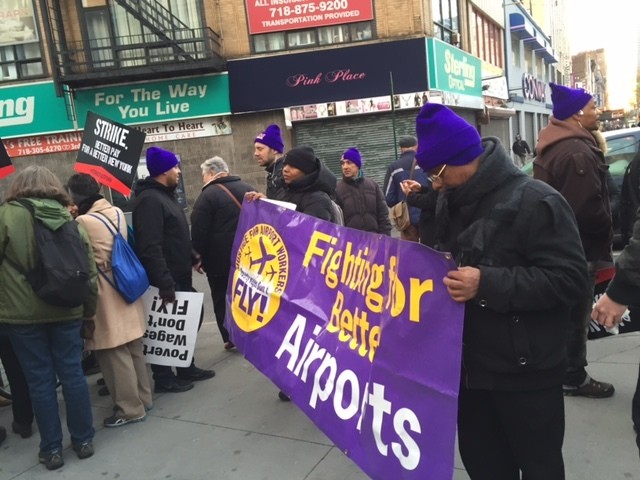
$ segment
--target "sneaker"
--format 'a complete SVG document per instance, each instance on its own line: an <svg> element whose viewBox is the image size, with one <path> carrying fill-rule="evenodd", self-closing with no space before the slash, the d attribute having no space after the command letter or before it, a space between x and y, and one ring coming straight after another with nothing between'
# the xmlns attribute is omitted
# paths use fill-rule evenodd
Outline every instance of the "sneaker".
<svg viewBox="0 0 640 480"><path fill-rule="evenodd" d="M39 452L39 462L45 465L48 470L54 470L59 468L64 465L64 460L62 456L62 452L59 450L55 450L51 452Z"/></svg>
<svg viewBox="0 0 640 480"><path fill-rule="evenodd" d="M212 378L216 375L214 370L209 370L201 369L193 365L185 372L181 372L177 374L177 378L181 380L186 380L191 382L196 381L200 381Z"/></svg>
<svg viewBox="0 0 640 480"><path fill-rule="evenodd" d="M615 389L612 384L604 382L599 382L588 376L585 382L579 386L563 385L563 392L565 396L582 396L588 398L598 399L611 397L614 393Z"/></svg>
<svg viewBox="0 0 640 480"><path fill-rule="evenodd" d="M142 422L146 419L146 415L136 418L126 419L115 414L105 419L104 419L103 423L105 427L112 428L123 426L132 423Z"/></svg>
<svg viewBox="0 0 640 480"><path fill-rule="evenodd" d="M230 341L228 341L224 343L224 349L228 351L233 349L235 348L235 344L232 342Z"/></svg>
<svg viewBox="0 0 640 480"><path fill-rule="evenodd" d="M94 453L94 449L93 445L91 441L80 444L73 444L72 447L79 459L85 459L91 457Z"/></svg>
<svg viewBox="0 0 640 480"><path fill-rule="evenodd" d="M185 381L178 378L171 379L160 381L156 381L154 388L155 393L178 393L185 392L192 389L195 385L189 381Z"/></svg>
<svg viewBox="0 0 640 480"><path fill-rule="evenodd" d="M17 422L13 421L12 424L12 431L17 434L21 436L24 439L31 437L33 433L31 424L27 425L20 424Z"/></svg>

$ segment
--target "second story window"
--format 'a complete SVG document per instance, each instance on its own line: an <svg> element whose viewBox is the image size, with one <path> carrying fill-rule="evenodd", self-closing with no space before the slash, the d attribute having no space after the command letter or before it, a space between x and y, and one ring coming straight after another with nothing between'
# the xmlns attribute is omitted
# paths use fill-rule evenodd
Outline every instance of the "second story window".
<svg viewBox="0 0 640 480"><path fill-rule="evenodd" d="M459 17L457 0L431 0L434 26L434 37L451 44L459 44Z"/></svg>
<svg viewBox="0 0 640 480"><path fill-rule="evenodd" d="M311 47L321 45L326 45L348 43L370 40L374 37L372 22L366 21L342 25L322 27L310 29L252 35L253 49L255 53L269 52Z"/></svg>
<svg viewBox="0 0 640 480"><path fill-rule="evenodd" d="M35 12L31 1L20 2L20 6L11 9L7 8L0 20L0 81L13 81L44 76L45 72Z"/></svg>
<svg viewBox="0 0 640 480"><path fill-rule="evenodd" d="M482 12L472 7L471 6L469 15L470 37L470 51L472 54L486 62L501 68L504 68L503 47L503 31L501 27Z"/></svg>

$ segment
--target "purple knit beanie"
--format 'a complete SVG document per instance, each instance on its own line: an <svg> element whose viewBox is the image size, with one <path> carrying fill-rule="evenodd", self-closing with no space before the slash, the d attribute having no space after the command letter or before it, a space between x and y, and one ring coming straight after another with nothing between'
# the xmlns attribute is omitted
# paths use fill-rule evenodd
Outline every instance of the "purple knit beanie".
<svg viewBox="0 0 640 480"><path fill-rule="evenodd" d="M275 124L271 124L261 133L256 136L254 143L261 143L278 152L283 153L284 149L284 145L281 133L279 126Z"/></svg>
<svg viewBox="0 0 640 480"><path fill-rule="evenodd" d="M575 89L553 83L549 83L551 91L551 97L553 105L553 116L559 120L564 120L577 113L588 104L593 97L583 89Z"/></svg>
<svg viewBox="0 0 640 480"><path fill-rule="evenodd" d="M418 147L416 155L417 163L426 172L444 164L458 166L468 164L483 153L481 137L476 129L448 108L441 104L427 103L421 109L416 119L416 131L418 139Z"/></svg>
<svg viewBox="0 0 640 480"><path fill-rule="evenodd" d="M348 160L352 162L360 169L362 166L362 159L360 153L356 147L349 147L342 155L342 159Z"/></svg>
<svg viewBox="0 0 640 480"><path fill-rule="evenodd" d="M147 168L151 177L156 177L170 170L174 167L179 164L179 160L175 154L167 150L157 147L149 147L146 152L146 162Z"/></svg>

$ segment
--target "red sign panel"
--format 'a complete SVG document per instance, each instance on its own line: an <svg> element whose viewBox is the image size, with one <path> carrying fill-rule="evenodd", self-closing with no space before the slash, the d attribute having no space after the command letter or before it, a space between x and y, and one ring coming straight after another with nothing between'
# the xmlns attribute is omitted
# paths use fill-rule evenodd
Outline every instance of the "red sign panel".
<svg viewBox="0 0 640 480"><path fill-rule="evenodd" d="M289 30L302 29L341 24L372 20L374 18L372 0L246 0L247 12L249 23L249 30L251 34L259 34Z"/></svg>
<svg viewBox="0 0 640 480"><path fill-rule="evenodd" d="M11 158L34 155L75 151L79 149L82 137L82 132L73 132L71 133L64 133L26 137L8 139L2 140L5 146L8 154Z"/></svg>

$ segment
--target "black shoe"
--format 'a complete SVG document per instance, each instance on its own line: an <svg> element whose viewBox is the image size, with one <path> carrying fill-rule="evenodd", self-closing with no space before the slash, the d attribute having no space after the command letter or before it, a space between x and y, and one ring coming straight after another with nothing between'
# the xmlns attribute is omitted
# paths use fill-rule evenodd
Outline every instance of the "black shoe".
<svg viewBox="0 0 640 480"><path fill-rule="evenodd" d="M583 384L579 386L563 385L563 392L565 396L583 396L588 398L599 399L611 397L614 393L615 389L613 385L609 383L597 381L588 376Z"/></svg>
<svg viewBox="0 0 640 480"><path fill-rule="evenodd" d="M76 454L79 459L85 459L90 457L94 455L94 447L91 441L80 444L73 444L72 447Z"/></svg>
<svg viewBox="0 0 640 480"><path fill-rule="evenodd" d="M17 434L21 436L24 439L31 437L33 433L31 424L27 425L20 424L14 421L13 423L12 421L12 431Z"/></svg>
<svg viewBox="0 0 640 480"><path fill-rule="evenodd" d="M102 377L100 378L96 381L97 385L104 386L106 384L104 378Z"/></svg>
<svg viewBox="0 0 640 480"><path fill-rule="evenodd" d="M291 401L290 397L283 392L281 391L279 391L278 396L281 401L285 402L289 402Z"/></svg>
<svg viewBox="0 0 640 480"><path fill-rule="evenodd" d="M154 389L155 393L178 393L185 392L192 389L194 386L192 382L185 381L181 379L176 378L160 381L156 381Z"/></svg>
<svg viewBox="0 0 640 480"><path fill-rule="evenodd" d="M64 460L62 456L62 452L60 450L56 450L51 452L39 452L39 462L45 465L48 470L54 470L59 468L64 465Z"/></svg>
<svg viewBox="0 0 640 480"><path fill-rule="evenodd" d="M0 427L0 444L5 440L7 435L6 430L4 427Z"/></svg>
<svg viewBox="0 0 640 480"><path fill-rule="evenodd" d="M98 391L98 395L101 396L109 396L110 394L110 393L107 386L102 386Z"/></svg>
<svg viewBox="0 0 640 480"><path fill-rule="evenodd" d="M200 381L212 378L216 375L214 370L209 370L201 369L192 365L186 372L181 372L177 374L177 378L181 380L186 380L191 382L196 381Z"/></svg>

